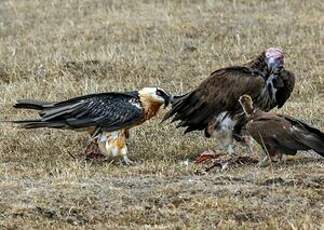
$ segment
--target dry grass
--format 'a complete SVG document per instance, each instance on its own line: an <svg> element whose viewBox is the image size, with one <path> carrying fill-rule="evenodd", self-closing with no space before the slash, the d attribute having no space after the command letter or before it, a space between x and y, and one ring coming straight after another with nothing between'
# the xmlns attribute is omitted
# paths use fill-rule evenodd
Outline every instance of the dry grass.
<svg viewBox="0 0 324 230"><path fill-rule="evenodd" d="M286 67L297 74L297 86L289 102L281 112L301 118L324 130L323 114L324 78L323 44L324 40L324 6L321 0L307 1L208 0L204 1L124 1L86 0L46 1L2 0L0 4L0 119L23 118L27 113L13 110L11 106L17 98L40 98L46 100L59 100L90 92L131 90L146 86L160 86L174 94L184 92L194 87L211 72L220 67L244 62L265 48L272 46L282 47L288 54L286 60ZM194 175L198 166L181 164L206 148L215 148L215 140L206 140L198 133L182 136L181 130L176 130L173 125L160 125L157 118L134 130L129 144L130 158L140 161L136 166L126 167L113 164L93 164L74 161L67 152L77 153L81 150L84 136L68 131L43 130L27 131L16 129L6 124L1 124L0 149L0 229L52 228L57 229L121 228L164 229L202 228L239 229L255 228L262 229L323 229L324 219L324 177L323 160L313 158L295 157L286 164L274 165L274 174L270 173L269 169L246 166L223 172L213 171L203 176Z"/></svg>

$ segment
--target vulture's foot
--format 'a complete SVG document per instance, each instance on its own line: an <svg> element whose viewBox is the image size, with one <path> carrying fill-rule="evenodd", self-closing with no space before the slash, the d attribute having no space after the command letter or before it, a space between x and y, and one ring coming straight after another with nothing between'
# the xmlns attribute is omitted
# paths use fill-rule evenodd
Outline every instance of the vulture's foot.
<svg viewBox="0 0 324 230"><path fill-rule="evenodd" d="M281 154L273 154L275 155L271 155L269 159L269 156L267 155L260 161L259 162L257 165L259 167L266 167L273 163L274 163L282 162L283 160L283 155Z"/></svg>
<svg viewBox="0 0 324 230"><path fill-rule="evenodd" d="M237 157L235 152L234 149L233 144L230 144L226 146L226 150L228 154L231 158L233 158Z"/></svg>
<svg viewBox="0 0 324 230"><path fill-rule="evenodd" d="M243 139L243 145L246 149L246 151L244 155L245 157L252 156L252 157L257 156L257 155L253 147L253 139L249 136L244 136Z"/></svg>
<svg viewBox="0 0 324 230"><path fill-rule="evenodd" d="M126 156L124 156L123 159L123 163L128 166L131 165L135 165L135 162L131 160Z"/></svg>

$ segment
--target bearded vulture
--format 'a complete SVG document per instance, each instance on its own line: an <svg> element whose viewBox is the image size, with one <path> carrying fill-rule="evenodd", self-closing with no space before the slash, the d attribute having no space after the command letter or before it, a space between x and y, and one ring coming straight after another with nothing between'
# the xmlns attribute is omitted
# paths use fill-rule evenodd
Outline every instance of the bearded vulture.
<svg viewBox="0 0 324 230"><path fill-rule="evenodd" d="M126 139L129 129L133 127L141 124L156 115L161 105L164 104L166 108L172 98L163 89L147 87L137 91L123 93L115 92L92 94L73 98L65 101L52 103L32 100L20 100L13 106L16 108L39 110L39 119L12 121L14 123L19 123L21 128L29 129L46 127L50 128L67 129L72 129L78 131L88 131L93 139L99 141L99 143L106 142L105 146L106 152L115 155L122 155L126 164L131 162L127 157Z"/></svg>
<svg viewBox="0 0 324 230"><path fill-rule="evenodd" d="M254 108L252 98L246 94L240 97L239 101L243 109L248 120L246 127L249 134L260 144L264 151L269 154L272 161L274 157L279 157L280 160L283 154L295 155L298 150L313 150L324 157L324 133L317 129L299 120L289 116L274 114L269 112L265 112L257 108ZM268 157L266 153L265 158L261 161L261 165L267 161Z"/></svg>
<svg viewBox="0 0 324 230"><path fill-rule="evenodd" d="M238 101L239 97L244 94L249 94L255 102L256 106L265 111L269 111L275 107L281 108L292 93L295 83L295 78L294 74L284 68L284 58L283 51L278 48L269 48L249 63L241 66L233 66L216 70L194 90L181 96L175 96L173 101L171 110L166 114L162 121L166 120L173 117L172 122L180 121L176 127L186 127L185 133L197 130L204 130L205 136L210 137L215 131L222 140L224 146L230 155L234 154L232 143L234 138L238 141L243 141L242 129L246 121L243 111Z"/></svg>

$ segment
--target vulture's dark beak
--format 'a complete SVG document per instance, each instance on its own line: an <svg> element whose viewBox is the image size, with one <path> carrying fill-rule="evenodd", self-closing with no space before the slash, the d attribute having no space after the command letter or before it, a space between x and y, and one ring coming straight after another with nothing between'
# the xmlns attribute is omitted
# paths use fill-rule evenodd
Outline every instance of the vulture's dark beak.
<svg viewBox="0 0 324 230"><path fill-rule="evenodd" d="M158 88L156 92L156 95L161 98L163 98L164 104L164 108L166 108L171 102L172 104L173 97L167 93L165 91Z"/></svg>
<svg viewBox="0 0 324 230"><path fill-rule="evenodd" d="M167 94L163 94L162 96L164 99L164 108L168 108L167 107L171 102L172 104L173 97Z"/></svg>

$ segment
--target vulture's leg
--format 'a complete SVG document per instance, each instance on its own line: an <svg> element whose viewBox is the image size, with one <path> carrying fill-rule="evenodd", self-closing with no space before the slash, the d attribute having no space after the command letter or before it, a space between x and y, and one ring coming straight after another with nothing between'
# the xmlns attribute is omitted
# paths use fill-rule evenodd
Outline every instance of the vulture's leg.
<svg viewBox="0 0 324 230"><path fill-rule="evenodd" d="M224 134L223 143L223 145L227 152L230 157L235 157L235 154L233 142L233 138L231 130L226 130Z"/></svg>
<svg viewBox="0 0 324 230"><path fill-rule="evenodd" d="M243 141L245 148L248 150L245 152L248 152L250 156L255 156L256 154L253 148L253 138L250 136L245 136L243 137ZM248 156L248 154L245 154L245 156Z"/></svg>
<svg viewBox="0 0 324 230"><path fill-rule="evenodd" d="M275 162L282 162L283 156L283 154L278 152L274 155L270 155L272 161Z"/></svg>
<svg viewBox="0 0 324 230"><path fill-rule="evenodd" d="M244 153L243 157L247 157L256 156L256 154L253 147L253 138L245 131L240 130L238 131L234 129L233 132L233 139L237 141L244 149L245 150Z"/></svg>
<svg viewBox="0 0 324 230"><path fill-rule="evenodd" d="M129 129L125 129L124 132L125 138L128 139L130 138L130 133Z"/></svg>
<svg viewBox="0 0 324 230"><path fill-rule="evenodd" d="M132 165L135 163L129 159L127 155L127 148L125 145L125 149L124 147L121 151L121 153L123 157L123 162L127 165Z"/></svg>
<svg viewBox="0 0 324 230"><path fill-rule="evenodd" d="M125 163L127 165L133 165L136 163L134 161L130 160L127 156L127 155L123 157L123 163Z"/></svg>
<svg viewBox="0 0 324 230"><path fill-rule="evenodd" d="M235 154L234 148L232 143L230 144L229 144L226 146L227 152L232 158L233 156L234 158Z"/></svg>
<svg viewBox="0 0 324 230"><path fill-rule="evenodd" d="M280 159L282 163L285 163L283 164L287 163L288 157L287 155L283 154L281 154L281 159Z"/></svg>
<svg viewBox="0 0 324 230"><path fill-rule="evenodd" d="M109 154L113 156L111 157L122 157L122 160L124 164L129 165L134 164L134 162L130 160L127 156L128 148L127 150L126 140L129 136L129 131L127 130L118 130L120 131L115 131L110 133L108 139L106 143L106 149Z"/></svg>
<svg viewBox="0 0 324 230"><path fill-rule="evenodd" d="M123 162L127 165L131 165L135 164L133 161L128 158L127 154L128 150L126 144L126 139L124 145L120 151L120 153L123 159Z"/></svg>
<svg viewBox="0 0 324 230"><path fill-rule="evenodd" d="M135 163L129 159L127 155L128 150L127 147L126 143L126 139L129 138L129 130L121 130L123 131L119 131L117 137L112 144L113 144L113 155L116 156L118 155L122 157L123 164L130 165Z"/></svg>
<svg viewBox="0 0 324 230"><path fill-rule="evenodd" d="M279 157L280 160L282 156L282 154L281 154L275 150L270 148L266 149L268 148L263 148L265 155L265 156L258 164L259 167L265 167L269 165L270 165L270 163L274 162L276 157Z"/></svg>
<svg viewBox="0 0 324 230"><path fill-rule="evenodd" d="M231 158L235 156L235 154L233 142L232 130L228 128L224 128L220 130L214 128L216 127L212 126L214 124L210 124L205 132L206 137L211 137L213 134L215 137L216 140L217 138L218 145L221 145L222 152L227 152L227 153ZM214 159L220 156L220 155L215 153L219 151L215 152L211 150L206 150L199 154L195 161L195 163L202 163L209 160Z"/></svg>
<svg viewBox="0 0 324 230"><path fill-rule="evenodd" d="M265 167L269 165L270 162L269 159L270 161L269 157L270 153L269 155L269 150L266 146L262 146L263 153L264 159L263 157L261 161L258 161L260 162L256 165L260 167Z"/></svg>
<svg viewBox="0 0 324 230"><path fill-rule="evenodd" d="M234 146L233 145L233 141L232 130L231 130L227 128L222 128L224 129L218 130L216 129L214 133L215 135L216 140L217 138L218 144L222 145L221 146L223 151L226 151L229 156L231 157L235 156Z"/></svg>

